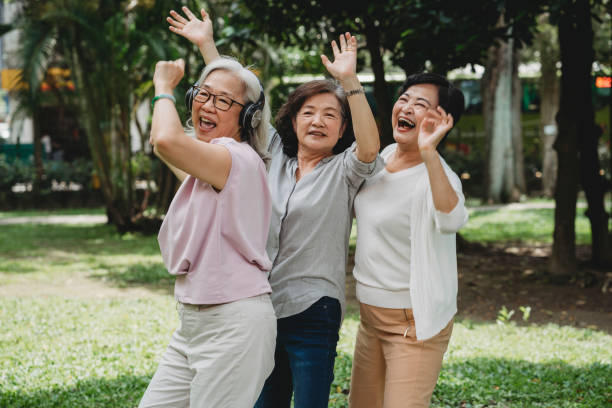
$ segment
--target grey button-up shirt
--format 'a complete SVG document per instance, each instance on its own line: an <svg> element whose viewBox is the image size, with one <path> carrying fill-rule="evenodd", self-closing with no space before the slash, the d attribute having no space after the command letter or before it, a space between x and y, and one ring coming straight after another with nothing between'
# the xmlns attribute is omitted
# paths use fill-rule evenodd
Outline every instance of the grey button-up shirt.
<svg viewBox="0 0 612 408"><path fill-rule="evenodd" d="M355 153L355 143L344 152L321 160L312 171L296 182L297 158L291 158L283 153L280 136L271 128L272 135L268 149L272 157L268 177L272 200L272 215L267 247L268 254L273 263L269 278L272 289L271 297L277 318L292 316L305 310L323 296L339 299L344 313L345 299L345 279L349 240L352 223L352 210L354 198L363 181L383 168L384 164L379 155L373 163L360 162Z"/></svg>

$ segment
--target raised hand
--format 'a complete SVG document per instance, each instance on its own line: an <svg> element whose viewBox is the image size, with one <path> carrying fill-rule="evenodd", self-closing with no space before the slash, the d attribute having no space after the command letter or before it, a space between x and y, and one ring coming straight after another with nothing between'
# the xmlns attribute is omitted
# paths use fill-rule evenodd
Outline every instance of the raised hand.
<svg viewBox="0 0 612 408"><path fill-rule="evenodd" d="M214 41L212 23L210 17L203 8L200 11L202 19L198 19L186 6L182 6L182 10L186 17L181 16L180 14L173 10L170 11L170 17L167 17L167 21L170 25L169 29L173 32L184 37L200 48L207 42Z"/></svg>
<svg viewBox="0 0 612 408"><path fill-rule="evenodd" d="M156 63L153 81L156 93L171 93L180 81L184 75L185 63L184 59L178 59L174 61L160 61Z"/></svg>
<svg viewBox="0 0 612 408"><path fill-rule="evenodd" d="M331 44L334 57L334 61L332 63L325 55L321 55L322 63L333 77L342 82L342 81L350 78L356 75L357 43L357 39L348 32L339 36L340 50L335 40Z"/></svg>
<svg viewBox="0 0 612 408"><path fill-rule="evenodd" d="M422 156L435 151L437 146L441 140L452 127L454 122L452 115L445 112L445 110L439 106L436 109L430 108L425 115L425 117L420 124L418 136L418 146Z"/></svg>

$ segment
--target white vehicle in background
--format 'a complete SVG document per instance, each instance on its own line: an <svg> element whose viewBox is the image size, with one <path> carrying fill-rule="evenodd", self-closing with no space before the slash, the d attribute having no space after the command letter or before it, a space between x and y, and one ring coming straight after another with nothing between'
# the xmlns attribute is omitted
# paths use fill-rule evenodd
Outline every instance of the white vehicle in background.
<svg viewBox="0 0 612 408"><path fill-rule="evenodd" d="M0 139L6 141L9 139L10 135L10 127L8 123L6 122L0 122Z"/></svg>

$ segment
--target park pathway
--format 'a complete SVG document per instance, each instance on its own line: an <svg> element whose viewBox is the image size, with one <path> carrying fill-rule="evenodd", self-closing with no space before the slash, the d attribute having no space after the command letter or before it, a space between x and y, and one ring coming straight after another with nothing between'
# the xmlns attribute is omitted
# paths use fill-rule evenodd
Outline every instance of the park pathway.
<svg viewBox="0 0 612 408"><path fill-rule="evenodd" d="M0 218L0 225L29 224L94 224L107 223L107 215L50 215L48 216L28 216L10 217Z"/></svg>

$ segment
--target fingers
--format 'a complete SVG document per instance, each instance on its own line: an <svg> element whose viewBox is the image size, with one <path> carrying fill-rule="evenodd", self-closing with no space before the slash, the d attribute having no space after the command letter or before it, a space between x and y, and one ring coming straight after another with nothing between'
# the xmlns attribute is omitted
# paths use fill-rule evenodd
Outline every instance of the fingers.
<svg viewBox="0 0 612 408"><path fill-rule="evenodd" d="M183 5L182 9L185 14L189 20L190 21L197 18L191 11L188 7L184 6Z"/></svg>
<svg viewBox="0 0 612 408"><path fill-rule="evenodd" d="M177 22L182 24L184 25L188 23L188 20L175 11L171 9L170 14Z"/></svg>
<svg viewBox="0 0 612 408"><path fill-rule="evenodd" d="M346 33L349 37L349 41L348 45L351 50L357 50L357 40L355 36L351 36L350 33Z"/></svg>
<svg viewBox="0 0 612 408"><path fill-rule="evenodd" d="M202 20L203 21L207 20L205 19L207 18L211 18L209 13L206 12L204 8L203 8L199 11L201 12Z"/></svg>
<svg viewBox="0 0 612 408"><path fill-rule="evenodd" d="M331 66L331 63L327 56L323 55L321 55L321 59L323 64L326 68L327 69L330 64Z"/></svg>
<svg viewBox="0 0 612 408"><path fill-rule="evenodd" d="M343 52L347 50L347 42L345 37L347 33L345 35L341 34L339 38L340 46L341 51Z"/></svg>
<svg viewBox="0 0 612 408"><path fill-rule="evenodd" d="M179 59L175 61L175 62L179 68L180 68L183 72L185 67L185 63L184 59L180 58Z"/></svg>
<svg viewBox="0 0 612 408"><path fill-rule="evenodd" d="M335 58L340 54L340 50L339 50L335 40L331 42L332 48L332 50Z"/></svg>

